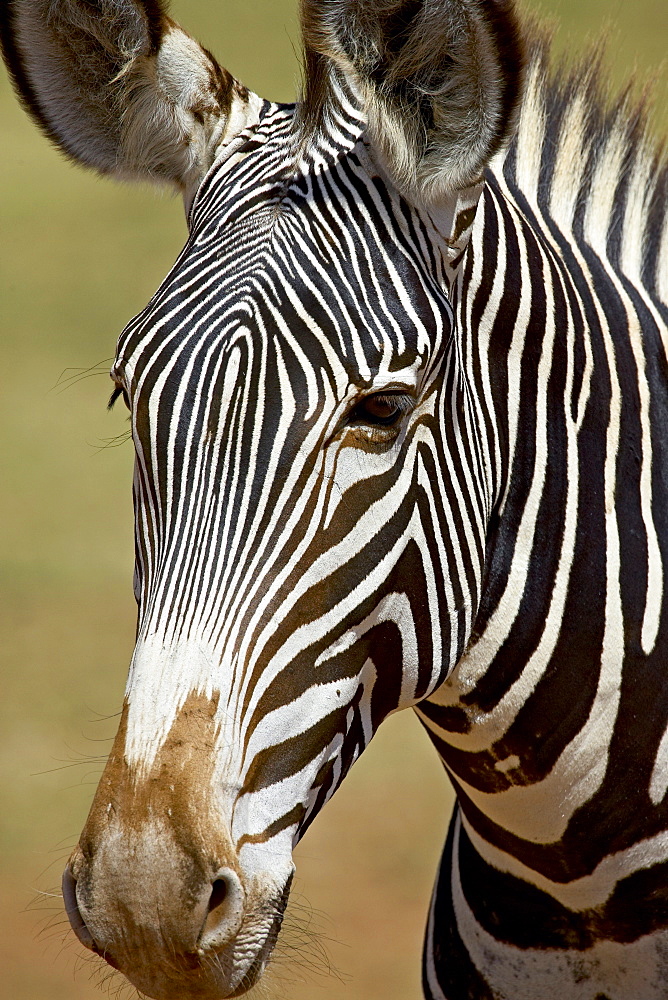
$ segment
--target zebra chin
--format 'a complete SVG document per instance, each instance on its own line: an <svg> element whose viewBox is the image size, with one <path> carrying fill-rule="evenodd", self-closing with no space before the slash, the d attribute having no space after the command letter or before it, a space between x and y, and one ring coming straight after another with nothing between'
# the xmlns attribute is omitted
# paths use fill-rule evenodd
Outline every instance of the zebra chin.
<svg viewBox="0 0 668 1000"><path fill-rule="evenodd" d="M245 888L243 879L229 866L207 873L199 862L176 852L170 868L163 848L154 849L153 835L147 832L145 837L132 837L132 842L121 846L117 836L89 863L79 850L73 855L63 875L63 895L70 924L80 942L125 976L143 994L155 1000L220 1000L244 995L258 980L264 972L277 940L289 894L292 874L288 876L281 892L257 879L252 889ZM151 870L148 854L158 860Z"/></svg>

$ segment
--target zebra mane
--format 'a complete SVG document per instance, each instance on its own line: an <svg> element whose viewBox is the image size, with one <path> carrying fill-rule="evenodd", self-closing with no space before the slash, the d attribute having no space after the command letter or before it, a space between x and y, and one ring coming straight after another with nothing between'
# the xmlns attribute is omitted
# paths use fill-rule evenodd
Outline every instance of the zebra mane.
<svg viewBox="0 0 668 1000"><path fill-rule="evenodd" d="M661 302L668 305L668 165L663 142L657 142L648 125L648 90L638 96L634 80L610 101L611 86L603 65L604 46L597 46L574 65L554 64L550 54L551 38L543 28L530 25L525 90L517 133L506 153L500 156L504 175L541 215L609 259L630 280L642 283Z"/></svg>

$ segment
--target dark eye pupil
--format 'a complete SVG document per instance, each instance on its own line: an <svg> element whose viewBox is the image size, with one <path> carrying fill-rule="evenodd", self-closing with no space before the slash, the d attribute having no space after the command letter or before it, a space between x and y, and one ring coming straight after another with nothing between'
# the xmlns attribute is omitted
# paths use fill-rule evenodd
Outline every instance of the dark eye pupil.
<svg viewBox="0 0 668 1000"><path fill-rule="evenodd" d="M374 426L384 426L388 427L396 425L406 410L405 397L398 394L389 393L383 394L369 395L360 401L354 409L352 423L356 422Z"/></svg>
<svg viewBox="0 0 668 1000"><path fill-rule="evenodd" d="M364 411L367 416L382 421L390 420L400 414L400 409L394 401L385 397L371 397L364 402Z"/></svg>
<svg viewBox="0 0 668 1000"><path fill-rule="evenodd" d="M402 416L412 410L411 399L404 393L388 391L384 393L371 394L359 400L346 421L350 424L365 425L373 427L398 427Z"/></svg>

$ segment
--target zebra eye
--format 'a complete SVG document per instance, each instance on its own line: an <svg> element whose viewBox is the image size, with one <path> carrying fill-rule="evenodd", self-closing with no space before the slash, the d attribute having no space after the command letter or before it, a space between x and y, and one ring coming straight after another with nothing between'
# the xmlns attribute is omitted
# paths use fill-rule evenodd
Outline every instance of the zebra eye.
<svg viewBox="0 0 668 1000"><path fill-rule="evenodd" d="M370 395L361 400L353 409L350 419L352 423L362 423L376 427L391 427L397 423L403 415L411 408L412 400L405 393L393 392L387 392Z"/></svg>

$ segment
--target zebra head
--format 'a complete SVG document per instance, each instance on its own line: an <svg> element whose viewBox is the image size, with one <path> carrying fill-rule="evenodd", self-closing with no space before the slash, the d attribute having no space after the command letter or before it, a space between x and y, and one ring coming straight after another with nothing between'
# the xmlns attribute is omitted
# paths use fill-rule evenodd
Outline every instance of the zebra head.
<svg viewBox="0 0 668 1000"><path fill-rule="evenodd" d="M189 213L190 239L160 290L121 335L112 376L131 413L135 448L137 638L119 731L81 838L63 878L66 907L77 936L151 997L188 999L239 996L260 976L277 938L292 876L291 850L388 714L422 700L445 680L467 642L478 601L487 521L500 485L492 449L483 446L472 347L454 324L453 291L475 212L482 170L510 132L518 94L521 58L513 14L505 0L419 3L305 0L303 14L307 74L304 98L296 108L269 104L246 90L166 16L158 0L11 0L2 16L5 54L24 99L40 125L69 155L104 172L169 180L184 192Z"/></svg>

